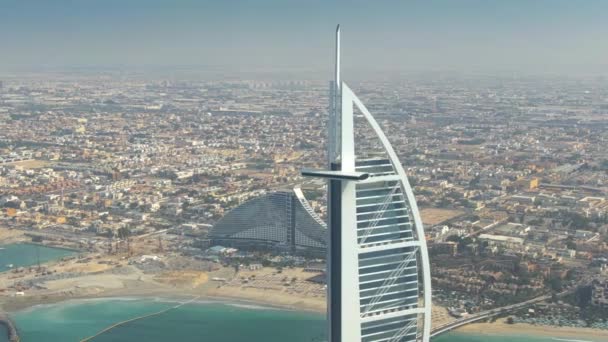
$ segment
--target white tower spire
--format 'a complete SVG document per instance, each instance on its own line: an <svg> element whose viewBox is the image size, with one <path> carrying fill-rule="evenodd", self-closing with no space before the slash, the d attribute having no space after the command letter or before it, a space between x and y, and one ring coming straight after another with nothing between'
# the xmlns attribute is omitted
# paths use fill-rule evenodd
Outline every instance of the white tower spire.
<svg viewBox="0 0 608 342"><path fill-rule="evenodd" d="M340 52L341 48L340 43L340 26L338 23L336 30L336 35L335 39L336 39L335 43L336 47L335 56L335 78L334 78L336 86L339 90L341 81L340 76Z"/></svg>
<svg viewBox="0 0 608 342"><path fill-rule="evenodd" d="M330 165L338 160L341 153L340 143L341 139L340 127L341 123L340 106L340 91L341 87L340 62L340 25L337 25L335 37L335 42L334 79L330 84L329 118L328 129L328 168L332 169Z"/></svg>
<svg viewBox="0 0 608 342"><path fill-rule="evenodd" d="M335 79L330 85L328 141L328 171L303 170L302 175L328 179L328 258L327 263L329 342L428 342L430 337L431 313L431 282L429 261L423 226L414 196L404 170L395 152L378 124L364 105L349 87L340 78L340 25L336 30ZM369 159L356 154L354 132L354 110L356 106L379 140L386 157Z"/></svg>

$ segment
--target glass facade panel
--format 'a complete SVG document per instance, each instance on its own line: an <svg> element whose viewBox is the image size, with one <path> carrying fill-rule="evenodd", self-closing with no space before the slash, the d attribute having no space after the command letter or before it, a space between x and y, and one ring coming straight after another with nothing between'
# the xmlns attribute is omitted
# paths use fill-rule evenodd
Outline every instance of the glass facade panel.
<svg viewBox="0 0 608 342"><path fill-rule="evenodd" d="M284 191L274 192L248 201L229 212L219 221L215 224L209 234L213 244L252 249L275 249L285 251L308 253L309 252L324 256L326 243L326 227L324 223L312 210L298 188L291 192Z"/></svg>

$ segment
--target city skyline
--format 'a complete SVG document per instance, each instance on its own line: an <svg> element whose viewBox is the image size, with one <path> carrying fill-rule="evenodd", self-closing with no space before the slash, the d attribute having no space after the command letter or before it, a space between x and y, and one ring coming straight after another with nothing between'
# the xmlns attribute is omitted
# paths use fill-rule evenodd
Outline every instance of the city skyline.
<svg viewBox="0 0 608 342"><path fill-rule="evenodd" d="M323 54L332 44L323 34L338 20L359 38L345 45L344 50L351 57L344 61L344 68L366 69L370 71L411 70L441 70L537 73L606 73L607 46L598 43L608 32L608 25L601 14L608 10L608 4L600 1L587 1L582 4L565 1L481 1L471 0L455 3L447 1L392 1L368 2L320 1L306 2L263 0L253 3L242 1L224 2L198 1L99 1L75 2L63 0L50 2L33 0L0 3L0 39L3 43L3 53L0 57L0 64L4 70L24 70L44 68L69 68L120 67L127 68L193 66L200 68L223 68L235 73L255 70L329 70L332 62Z"/></svg>
<svg viewBox="0 0 608 342"><path fill-rule="evenodd" d="M130 341L401 342L605 341L608 334L608 92L606 1L524 0L403 1L197 0L4 0L0 6L0 342Z"/></svg>

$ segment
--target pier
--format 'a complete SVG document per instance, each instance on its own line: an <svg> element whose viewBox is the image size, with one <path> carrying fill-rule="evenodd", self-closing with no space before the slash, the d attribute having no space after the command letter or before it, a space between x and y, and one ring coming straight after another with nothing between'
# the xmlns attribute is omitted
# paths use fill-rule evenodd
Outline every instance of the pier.
<svg viewBox="0 0 608 342"><path fill-rule="evenodd" d="M0 312L0 325L2 325L6 327L7 328L7 332L8 338L10 342L18 342L20 341L15 324L12 321L8 316L7 314Z"/></svg>

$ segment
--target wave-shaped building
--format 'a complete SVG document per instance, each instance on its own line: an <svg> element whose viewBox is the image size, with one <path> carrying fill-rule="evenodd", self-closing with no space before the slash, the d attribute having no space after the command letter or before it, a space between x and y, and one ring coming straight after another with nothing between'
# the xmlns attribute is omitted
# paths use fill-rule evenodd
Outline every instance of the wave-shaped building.
<svg viewBox="0 0 608 342"><path fill-rule="evenodd" d="M227 246L239 248L286 252L311 255L324 255L326 248L326 225L323 221L312 209L300 188L295 188L291 191L277 191L250 200L240 205L229 212L215 224L209 234L212 243Z"/></svg>
<svg viewBox="0 0 608 342"><path fill-rule="evenodd" d="M423 227L413 192L403 168L394 150L376 120L350 88L340 78L340 31L338 26L336 37L336 66L335 79L330 88L330 107L328 143L329 170L303 170L302 175L328 179L328 206L329 219L328 260L328 333L330 342L429 342L431 325L431 282L429 260Z"/></svg>

